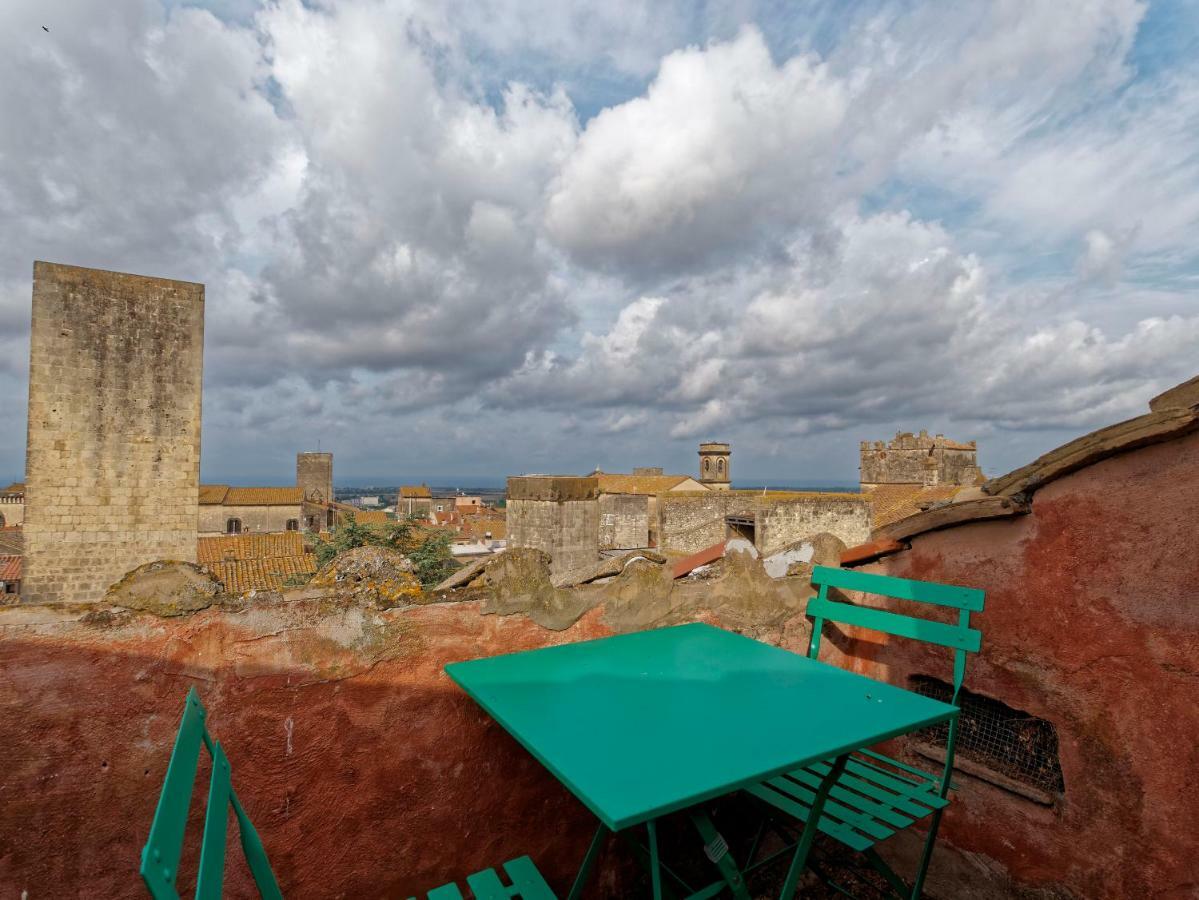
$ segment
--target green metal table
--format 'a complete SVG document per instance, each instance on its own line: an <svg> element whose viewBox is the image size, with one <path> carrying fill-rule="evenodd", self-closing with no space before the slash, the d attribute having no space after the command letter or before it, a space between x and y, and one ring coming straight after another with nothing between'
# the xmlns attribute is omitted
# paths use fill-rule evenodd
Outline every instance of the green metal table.
<svg viewBox="0 0 1199 900"><path fill-rule="evenodd" d="M605 833L647 824L655 897L662 890L654 820L823 759L835 761L819 790L784 886L784 897L793 895L828 792L850 752L957 716L957 708L709 625L695 623L446 665L448 675L590 809L601 822L570 896L578 897ZM742 875L708 817L701 810L691 817L723 879L690 896L697 899L714 896L726 887L737 897L749 900Z"/></svg>

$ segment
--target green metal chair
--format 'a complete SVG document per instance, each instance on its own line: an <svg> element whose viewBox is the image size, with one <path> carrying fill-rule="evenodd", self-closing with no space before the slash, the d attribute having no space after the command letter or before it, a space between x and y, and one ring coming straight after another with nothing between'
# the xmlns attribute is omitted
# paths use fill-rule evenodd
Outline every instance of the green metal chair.
<svg viewBox="0 0 1199 900"><path fill-rule="evenodd" d="M864 855L870 866L880 873L897 896L916 900L921 894L943 810L947 806L958 726L957 716L950 722L943 769L935 775L866 748L851 755L827 798L818 825L819 831ZM967 654L981 649L981 632L970 627L970 613L983 611L985 593L981 590L817 566L811 580L820 590L810 602L806 612L814 620L807 656L818 659L822 628L827 620L944 646L954 651L952 703L955 707L964 676ZM748 792L789 816L804 823L822 779L833 763L829 760L781 775L750 788ZM874 848L877 843L932 815L915 880L909 886L884 862ZM958 624L954 625L836 601L828 596L831 587L958 609Z"/></svg>
<svg viewBox="0 0 1199 900"><path fill-rule="evenodd" d="M198 765L201 743L209 752L213 764L202 841L195 896L198 900L216 900L222 896L228 810L230 803L238 820L242 850L260 895L267 900L283 900L262 843L232 788L229 763L219 742L213 739L205 726L206 712L194 688L189 690L182 719L147 842L142 853L140 873L154 900L179 900L176 883L188 814ZM468 876L466 881L476 900L557 900L529 857L523 856L505 863L503 867L512 884L506 887L491 868ZM427 900L464 900L456 884L450 883L428 891Z"/></svg>

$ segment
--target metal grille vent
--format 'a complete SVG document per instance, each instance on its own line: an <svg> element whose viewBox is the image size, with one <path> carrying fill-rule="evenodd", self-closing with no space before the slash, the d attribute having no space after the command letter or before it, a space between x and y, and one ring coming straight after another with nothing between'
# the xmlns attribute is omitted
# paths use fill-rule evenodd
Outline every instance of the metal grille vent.
<svg viewBox="0 0 1199 900"><path fill-rule="evenodd" d="M965 758L981 765L1000 775L1050 794L1061 794L1064 790L1064 781L1059 759L1059 746L1056 730L1051 722L1010 707L992 698L963 689L959 692L960 720L956 753L958 759ZM910 684L916 692L948 703L952 696L952 685L929 676L913 676ZM946 745L949 725L939 725L921 732L916 739L941 747Z"/></svg>

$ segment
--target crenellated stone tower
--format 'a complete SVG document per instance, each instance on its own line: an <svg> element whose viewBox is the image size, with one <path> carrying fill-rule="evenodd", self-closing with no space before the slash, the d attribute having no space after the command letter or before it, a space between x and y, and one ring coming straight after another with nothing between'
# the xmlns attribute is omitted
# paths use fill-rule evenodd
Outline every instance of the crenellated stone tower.
<svg viewBox="0 0 1199 900"><path fill-rule="evenodd" d="M969 486L981 483L984 477L977 463L977 442L956 442L938 434L931 437L923 430L917 435L901 432L891 441L861 441L860 446L860 483L863 490L883 484L919 484L927 487L944 484Z"/></svg>

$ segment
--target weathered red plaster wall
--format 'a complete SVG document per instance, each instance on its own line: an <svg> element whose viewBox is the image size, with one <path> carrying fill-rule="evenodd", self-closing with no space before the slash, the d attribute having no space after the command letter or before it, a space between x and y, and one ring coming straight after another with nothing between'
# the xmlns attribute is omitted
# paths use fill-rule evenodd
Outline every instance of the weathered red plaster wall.
<svg viewBox="0 0 1199 900"><path fill-rule="evenodd" d="M965 686L1056 724L1066 792L1054 809L1043 807L966 776L942 832L957 849L996 859L1021 883L1063 887L1084 898L1199 897L1199 434L1192 435L1114 457L1047 485L1035 494L1030 516L968 525L915 537L911 549L862 568L893 575L975 586L987 590L986 610L976 620L984 635L983 652L970 660ZM859 644L856 649L869 651L889 678L900 683L914 671L948 678L947 654L919 653L911 643Z"/></svg>
<svg viewBox="0 0 1199 900"><path fill-rule="evenodd" d="M321 609L317 602L235 613L212 610L173 620L138 615L130 624L85 627L45 610L8 611L38 625L7 625L0 648L0 741L0 897L144 897L136 869L165 771L188 685L196 684L232 765L234 784L267 847L285 897L403 897L524 853L535 856L555 885L566 890L594 826L588 813L442 674L447 662L607 634L594 614L562 633L541 629L523 616L479 616L477 604L451 604L385 612ZM248 877L231 835L228 896L248 896ZM199 791L193 804L192 836L199 834Z"/></svg>

